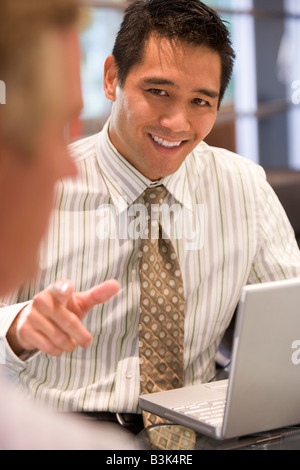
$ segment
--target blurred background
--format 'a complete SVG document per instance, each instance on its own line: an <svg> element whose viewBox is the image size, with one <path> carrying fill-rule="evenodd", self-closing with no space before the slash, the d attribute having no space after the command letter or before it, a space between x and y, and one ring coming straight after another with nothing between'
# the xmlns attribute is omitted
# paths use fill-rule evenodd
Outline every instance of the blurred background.
<svg viewBox="0 0 300 470"><path fill-rule="evenodd" d="M225 98L214 130L206 140L210 144L223 147L236 152L270 170L300 170L300 53L300 0L206 0L206 4L214 7L228 24L237 56L233 78ZM72 140L98 132L102 127L110 112L110 104L105 97L102 89L103 65L105 59L111 52L115 36L121 22L123 11L128 2L119 0L95 1L86 1L85 10L87 19L86 27L81 34L82 60L82 79L84 102L84 109L79 122L70 132Z"/></svg>

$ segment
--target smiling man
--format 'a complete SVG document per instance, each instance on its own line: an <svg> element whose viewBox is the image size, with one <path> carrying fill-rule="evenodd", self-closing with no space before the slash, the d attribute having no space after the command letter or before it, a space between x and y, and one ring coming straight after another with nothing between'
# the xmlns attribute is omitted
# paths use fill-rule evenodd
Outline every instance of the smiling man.
<svg viewBox="0 0 300 470"><path fill-rule="evenodd" d="M179 43L153 34L146 43L142 62L134 65L125 83L120 87L118 79L118 68L115 57L111 56L107 59L105 69L105 84L106 96L114 102L109 129L110 138L120 153L142 174L152 180L156 180L174 173L178 170L188 154L209 134L216 120L220 96L221 76L221 59L218 53L203 45L196 46L188 43Z"/></svg>
<svg viewBox="0 0 300 470"><path fill-rule="evenodd" d="M3 309L0 336L6 355L6 367L25 390L29 390L34 398L59 410L88 412L97 419L115 421L137 433L143 425L138 400L144 375L139 369L164 349L170 350L170 324L175 321L174 338L184 336L184 385L194 384L211 379L215 373L215 356L224 332L232 317L244 285L300 276L300 255L291 226L277 198L267 182L262 168L226 150L208 146L203 140L210 132L232 73L234 56L227 29L217 14L198 0L142 0L131 3L126 12L112 52L105 62L104 87L107 98L112 102L111 116L101 132L73 144L71 148L77 163L78 177L74 183L66 181L58 185L55 209L49 232L41 251L40 268L36 279L6 301L12 305ZM178 237L176 225L168 243L175 248L163 269L155 260L139 263L149 249L144 236L99 236L99 226L110 226L105 210L111 210L119 224L135 215L149 189L154 193L163 189L163 206L190 211L196 218L198 206L202 207L203 244L187 244L188 233ZM83 320L83 326L94 339L88 348L74 347L58 330L64 310L51 300L47 286L60 278L71 279L79 292L111 278L118 279L120 292L107 303L93 307ZM161 378L169 389L173 382L164 372L169 365L167 360L161 364L161 373L151 375L154 388ZM155 322L145 334L140 321L150 322L150 314L155 314ZM167 272L176 259L178 264L166 286ZM139 357L139 347L145 342L148 360ZM161 210L161 234L166 231L166 221ZM75 303L68 308L82 319ZM182 352L176 344L172 351L178 358ZM151 285L148 298L140 292ZM150 264L155 269L155 273L146 274ZM163 347L158 347L159 336L165 340ZM157 292L159 296L155 305L150 304ZM172 304L166 299L172 290ZM157 332L158 336L150 340L152 332ZM178 288L175 279L183 282Z"/></svg>

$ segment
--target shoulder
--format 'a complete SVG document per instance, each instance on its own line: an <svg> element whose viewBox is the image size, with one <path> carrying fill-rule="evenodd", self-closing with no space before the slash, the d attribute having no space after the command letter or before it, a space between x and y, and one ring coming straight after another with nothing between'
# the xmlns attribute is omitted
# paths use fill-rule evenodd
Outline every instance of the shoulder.
<svg viewBox="0 0 300 470"><path fill-rule="evenodd" d="M77 141L72 143L68 146L70 153L76 162L79 162L88 158L95 157L96 155L96 146L97 138L99 134L96 134L91 136L83 138Z"/></svg>
<svg viewBox="0 0 300 470"><path fill-rule="evenodd" d="M223 148L215 147L209 145L202 141L191 154L195 164L195 167L199 169L202 174L203 171L208 172L215 173L220 176L221 179L227 177L246 180L249 179L255 182L266 180L266 175L264 169L258 164L240 155Z"/></svg>
<svg viewBox="0 0 300 470"><path fill-rule="evenodd" d="M68 148L70 154L77 166L77 177L70 179L65 179L59 182L57 186L57 203L62 205L62 199L66 200L70 207L77 204L77 199L76 198L80 196L85 197L93 192L95 188L99 186L99 181L100 177L98 168L96 147L98 134L83 138L69 145Z"/></svg>

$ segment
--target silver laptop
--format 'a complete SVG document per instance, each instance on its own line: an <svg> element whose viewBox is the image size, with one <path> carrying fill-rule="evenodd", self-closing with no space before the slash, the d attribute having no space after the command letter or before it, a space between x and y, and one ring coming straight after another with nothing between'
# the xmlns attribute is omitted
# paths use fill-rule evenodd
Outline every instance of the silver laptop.
<svg viewBox="0 0 300 470"><path fill-rule="evenodd" d="M233 345L232 360L229 379L157 393L139 396L141 409L154 413L175 423L184 425L215 439L226 439L263 432L278 428L300 424L300 279L247 286L243 289L238 308Z"/></svg>

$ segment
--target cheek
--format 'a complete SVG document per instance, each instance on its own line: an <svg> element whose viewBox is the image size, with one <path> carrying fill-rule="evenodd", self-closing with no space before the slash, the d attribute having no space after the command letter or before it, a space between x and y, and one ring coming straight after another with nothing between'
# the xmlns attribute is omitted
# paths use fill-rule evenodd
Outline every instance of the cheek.
<svg viewBox="0 0 300 470"><path fill-rule="evenodd" d="M154 121L159 115L158 109L151 106L149 102L142 97L138 97L134 96L135 97L130 97L124 102L122 111L123 113L123 119L126 115L129 127L132 128L132 126L142 128L146 123Z"/></svg>
<svg viewBox="0 0 300 470"><path fill-rule="evenodd" d="M57 180L56 179L51 171L51 168L44 167L36 172L36 178L32 182L32 188L28 196L27 204L28 206L28 211L32 220L32 224L35 228L36 237L40 238L45 230L54 204L54 194Z"/></svg>
<svg viewBox="0 0 300 470"><path fill-rule="evenodd" d="M199 123L197 126L197 130L196 130L199 142L203 140L211 131L214 126L217 117L217 113L213 113L213 114L207 116L203 119L197 119L194 121Z"/></svg>
<svg viewBox="0 0 300 470"><path fill-rule="evenodd" d="M42 155L41 151L37 158L40 158L39 163L32 173L31 178L30 190L27 191L27 200L28 212L30 213L31 223L35 228L34 230L36 239L40 238L47 227L48 220L53 209L55 189L61 173L61 163L60 161L62 157L60 148L53 141L51 145L50 142Z"/></svg>
<svg viewBox="0 0 300 470"><path fill-rule="evenodd" d="M41 162L41 173L47 180L46 185L54 186L57 181L66 178L74 178L77 174L77 168L69 152L64 133L64 126L62 125L54 128L51 133L49 128L49 132L44 137L42 144L43 150L44 148L43 158Z"/></svg>

